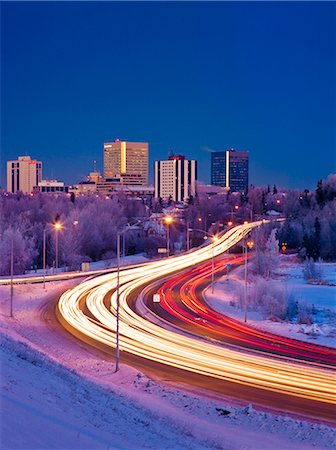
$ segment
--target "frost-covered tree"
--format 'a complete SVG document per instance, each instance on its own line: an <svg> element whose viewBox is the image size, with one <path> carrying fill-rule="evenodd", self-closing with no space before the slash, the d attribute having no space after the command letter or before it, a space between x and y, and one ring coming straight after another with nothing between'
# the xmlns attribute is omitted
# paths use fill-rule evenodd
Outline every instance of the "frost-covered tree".
<svg viewBox="0 0 336 450"><path fill-rule="evenodd" d="M311 258L307 258L304 263L303 270L303 275L306 280L308 280L321 281L323 277L322 267L321 266L322 260L320 259L316 262Z"/></svg>
<svg viewBox="0 0 336 450"><path fill-rule="evenodd" d="M266 242L263 243L265 236L255 233L256 238L257 240L255 244L256 251L251 268L253 273L260 276L267 278L271 278L276 271L279 265L279 242L276 238L277 229L273 229L270 234Z"/></svg>
<svg viewBox="0 0 336 450"><path fill-rule="evenodd" d="M36 253L33 240L30 238L24 237L19 230L9 227L0 235L0 275L9 275L11 271L11 264L12 242L13 244L13 264L14 274L20 274L30 267L32 261Z"/></svg>

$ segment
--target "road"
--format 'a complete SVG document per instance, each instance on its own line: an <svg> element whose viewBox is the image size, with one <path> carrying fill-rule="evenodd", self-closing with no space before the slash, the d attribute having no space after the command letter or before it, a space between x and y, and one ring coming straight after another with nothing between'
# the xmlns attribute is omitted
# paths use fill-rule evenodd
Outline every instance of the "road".
<svg viewBox="0 0 336 450"><path fill-rule="evenodd" d="M296 360L252 350L219 345L172 331L164 328L141 317L132 306L132 298L145 287L159 279L210 260L213 254L218 257L249 233L252 227L261 225L261 221L236 227L221 237L214 243L189 253L125 270L120 275L120 349L137 359L143 358L155 366L163 364L169 373L173 370L178 378L184 377L185 381L203 385L219 391L223 389L228 393L247 399L262 399L261 403L277 407L286 404L290 410L300 412L311 410L314 415L331 419L334 413L335 396L334 387L334 374L331 367L321 364ZM116 290L116 274L107 274L83 282L75 288L64 293L58 302L57 314L61 323L74 335L101 348L110 348L115 346L115 319L117 299Z"/></svg>
<svg viewBox="0 0 336 450"><path fill-rule="evenodd" d="M144 299L145 305L159 317L181 328L217 341L242 347L271 353L277 355L285 356L289 358L301 359L328 365L333 365L336 360L336 351L333 349L283 337L267 332L261 331L239 321L218 313L211 309L203 299L202 292L211 283L212 263L206 263L202 265L169 278L166 282L161 282L158 287L154 284L151 289L146 289ZM215 274L226 274L225 266L229 263L233 266L243 264L243 257L228 255L215 262ZM153 293L160 293L161 303L152 303Z"/></svg>

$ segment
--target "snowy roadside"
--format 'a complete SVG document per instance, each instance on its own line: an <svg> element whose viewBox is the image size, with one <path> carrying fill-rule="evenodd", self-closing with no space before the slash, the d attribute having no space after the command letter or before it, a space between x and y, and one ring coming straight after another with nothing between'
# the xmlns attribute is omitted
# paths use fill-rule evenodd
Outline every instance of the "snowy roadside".
<svg viewBox="0 0 336 450"><path fill-rule="evenodd" d="M293 294L299 303L313 307L315 311L313 324L303 324L286 321L271 321L263 318L260 312L252 310L247 311L248 324L259 329L295 339L301 340L331 347L336 347L336 286L327 284L323 285L309 284L304 278L302 273L303 265L292 261L293 257L282 256L280 266L277 272L277 280L271 283L278 283L278 287L283 287ZM214 294L209 288L204 291L204 297L210 307L218 312L239 320L243 320L244 312L242 303L238 306L237 298L243 290L243 267L238 267L228 277L224 276L218 279L214 286ZM331 284L335 282L336 274L336 264L330 264L324 263L322 269L327 282ZM248 287L248 297L254 288L253 281Z"/></svg>
<svg viewBox="0 0 336 450"><path fill-rule="evenodd" d="M9 288L3 285L0 290L0 320L2 332L1 355L2 410L1 415L1 447L5 449L42 448L70 449L127 448L133 449L148 448L158 449L167 448L211 448L239 450L257 450L262 442L263 448L288 449L332 448L336 443L334 430L328 426L297 420L284 415L280 416L255 410L252 406L235 406L219 399L215 400L178 389L158 384L137 371L125 365L115 375L113 359L87 347L64 332L56 325L50 310L50 302L62 291L72 286L75 282L57 282L48 284L46 293L40 285L15 286L14 319L6 317Z"/></svg>

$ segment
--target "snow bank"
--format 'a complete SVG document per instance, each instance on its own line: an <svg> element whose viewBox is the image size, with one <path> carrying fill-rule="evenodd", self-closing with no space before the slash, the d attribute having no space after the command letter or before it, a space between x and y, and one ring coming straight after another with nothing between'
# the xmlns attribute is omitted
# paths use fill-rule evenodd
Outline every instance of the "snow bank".
<svg viewBox="0 0 336 450"><path fill-rule="evenodd" d="M2 399L1 444L3 448L19 449L32 448L79 449L122 448L137 449L144 448L161 449L165 448L230 449L259 449L259 443L263 442L263 448L280 449L294 449L331 448L335 443L333 428L320 424L312 424L296 420L286 416L275 416L269 413L257 412L252 405L237 407L221 402L201 400L199 396L191 396L179 390L160 386L142 374L124 366L116 376L117 386L105 387L79 376L75 371L68 369L25 344L2 335L0 348L2 363ZM136 390L138 395L131 401L130 392L126 395L118 391L118 382L129 390Z"/></svg>

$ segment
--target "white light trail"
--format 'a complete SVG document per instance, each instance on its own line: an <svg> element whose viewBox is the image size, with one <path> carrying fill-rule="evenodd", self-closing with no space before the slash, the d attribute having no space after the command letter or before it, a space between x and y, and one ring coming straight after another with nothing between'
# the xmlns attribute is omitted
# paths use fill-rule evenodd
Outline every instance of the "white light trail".
<svg viewBox="0 0 336 450"><path fill-rule="evenodd" d="M248 234L252 228L263 222L255 222L235 227L216 241L193 252L127 269L120 272L120 349L135 355L181 369L215 378L318 401L329 403L336 403L334 374L330 368L311 363L301 363L278 357L270 357L248 351L243 351L216 345L172 332L150 322L138 315L129 305L129 298L133 291L144 287L157 279L211 259L213 250L217 257ZM110 347L115 347L116 309L116 273L110 273L84 282L63 294L58 302L58 315L62 321L73 334L85 336ZM94 321L83 312L84 303L94 318ZM109 307L105 306L104 300L108 294Z"/></svg>

